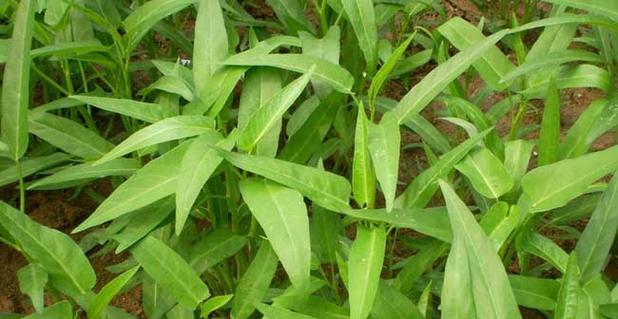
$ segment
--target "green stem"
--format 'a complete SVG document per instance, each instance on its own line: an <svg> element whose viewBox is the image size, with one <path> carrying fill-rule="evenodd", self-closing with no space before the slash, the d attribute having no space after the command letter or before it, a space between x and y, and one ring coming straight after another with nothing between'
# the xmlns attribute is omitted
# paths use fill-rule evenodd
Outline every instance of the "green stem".
<svg viewBox="0 0 618 319"><path fill-rule="evenodd" d="M23 177L23 170L21 162L17 159L16 164L19 182L20 202L20 211L25 214L25 187Z"/></svg>

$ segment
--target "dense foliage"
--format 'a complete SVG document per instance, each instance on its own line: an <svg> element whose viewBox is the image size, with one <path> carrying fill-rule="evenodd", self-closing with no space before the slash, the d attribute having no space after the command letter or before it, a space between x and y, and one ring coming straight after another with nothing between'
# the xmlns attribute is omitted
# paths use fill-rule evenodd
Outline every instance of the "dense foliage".
<svg viewBox="0 0 618 319"><path fill-rule="evenodd" d="M0 183L15 190L13 200L0 203L0 240L22 253L30 263L16 274L36 312L24 318L135 318L109 303L116 295L139 285L146 318L410 318L518 318L531 313L548 318L618 318L618 287L605 268L615 263L618 198L618 145L591 152L592 142L618 127L615 68L618 57L618 2L605 0L559 0L529 1L523 15L508 8L512 1L500 1L501 12L482 6L489 18L475 25L460 17L449 18L439 0L269 0L262 2L227 0L0 0L0 60L4 65L1 106ZM28 192L62 189L87 193L101 204L74 231L81 240L33 221L28 215ZM570 127L561 125L562 93L575 88L591 88L600 93ZM126 252L127 260L113 266L116 278L95 290L96 276L88 256ZM112 194L100 194L91 186L102 181L114 185ZM531 114L540 114L539 126L524 120ZM400 99L391 87L405 88ZM22 318L16 314L0 314L0 318Z"/></svg>

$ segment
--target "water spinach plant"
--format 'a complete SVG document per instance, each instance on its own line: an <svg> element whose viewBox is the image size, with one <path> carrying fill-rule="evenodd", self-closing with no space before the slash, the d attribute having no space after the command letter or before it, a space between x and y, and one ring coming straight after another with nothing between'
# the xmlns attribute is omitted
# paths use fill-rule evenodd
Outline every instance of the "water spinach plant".
<svg viewBox="0 0 618 319"><path fill-rule="evenodd" d="M285 0L249 1L223 0L1 0L0 57L3 67L1 108L0 181L13 194L0 203L0 238L3 244L22 253L28 263L16 273L21 291L30 298L33 314L0 313L0 318L278 318L416 319L421 318L618 318L615 238L618 222L618 146L592 147L598 137L615 134L618 123L618 101L615 96L618 55L618 2L603 0L545 0L546 18L508 25L492 23L492 31L459 17L449 17L439 1L349 0ZM88 195L100 205L68 235L37 222L29 216L29 194L58 190ZM565 92L585 88L598 94L570 126L560 122ZM108 267L116 277L100 285L90 259L95 256L123 254L123 261ZM141 291L141 315L111 305L114 297L132 289ZM111 184L111 194L97 192L95 183Z"/></svg>

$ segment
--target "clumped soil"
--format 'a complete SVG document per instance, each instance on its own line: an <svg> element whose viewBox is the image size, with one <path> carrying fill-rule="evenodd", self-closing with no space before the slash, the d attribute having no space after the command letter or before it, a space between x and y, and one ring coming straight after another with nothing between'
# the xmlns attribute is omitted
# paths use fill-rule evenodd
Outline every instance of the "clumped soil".
<svg viewBox="0 0 618 319"><path fill-rule="evenodd" d="M36 221L44 225L64 232L77 241L86 234L71 234L70 232L93 212L99 204L83 192L76 196L70 191L47 191L45 192L27 192L27 214ZM27 296L20 292L16 272L28 263L21 254L7 245L0 243L0 312L12 312L28 314L34 311ZM594 89L583 88L561 90L561 123L563 136L592 101L603 96L601 91ZM96 292L117 275L107 270L108 267L122 262L128 258L127 254L116 255L112 253L99 256L91 252L90 261L97 275ZM422 149L412 148L403 151L400 166L400 180L408 182L428 165ZM436 66L431 63L418 69L406 79L387 83L382 94L398 101L407 93L407 89L419 81ZM139 318L146 318L141 304L142 294L139 286L130 289L115 297L111 304ZM444 106L435 102L421 113L451 139L459 142L465 138L465 133L459 128L438 118ZM474 23L479 21L481 14L468 0L442 0L442 4L446 11L448 17L460 16ZM403 229L398 232L397 244L394 248L396 259L404 258L413 254L402 241L418 237L419 233ZM272 19L276 16L263 0L256 0L248 10L257 19ZM543 101L534 101L535 107L528 110L523 118L522 125L539 125L542 117ZM605 134L597 139L592 146L592 150L601 150L616 144L615 134ZM18 195L15 184L0 189L0 199L14 203ZM104 197L111 193L112 187L108 181L98 181L90 187ZM500 136L508 135L512 116L508 115L497 124L496 129ZM416 134L402 129L402 146L422 141ZM618 259L612 258L607 268L607 275L618 281ZM559 234L546 234L564 248L569 250L573 248L575 242L568 240L561 240ZM533 309L521 308L523 318L545 318L541 313ZM484 85L478 77L472 81L467 90L473 95ZM190 34L194 21L186 18L185 30ZM143 85L151 80L141 73L136 80ZM491 104L505 97L497 94L488 99ZM160 39L162 49L169 50L167 39ZM538 129L528 134L526 138L533 139L537 137ZM573 226L581 230L585 227L586 221ZM356 236L351 228L346 230L350 238ZM428 19L438 19L434 14L429 14ZM548 273L548 277L557 277L556 273ZM517 272L517 265L514 265L513 272ZM53 302L46 297L46 303Z"/></svg>

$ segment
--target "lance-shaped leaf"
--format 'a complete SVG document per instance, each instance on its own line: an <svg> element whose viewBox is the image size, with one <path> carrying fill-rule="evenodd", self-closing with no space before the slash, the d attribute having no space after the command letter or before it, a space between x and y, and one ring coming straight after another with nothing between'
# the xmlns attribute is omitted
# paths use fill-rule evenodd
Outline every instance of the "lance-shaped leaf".
<svg viewBox="0 0 618 319"><path fill-rule="evenodd" d="M559 92L556 87L555 81L553 78L549 82L547 95L545 102L539 137L538 148L538 166L541 166L553 163L557 160L559 155L560 131L561 126L560 121L560 99Z"/></svg>
<svg viewBox="0 0 618 319"><path fill-rule="evenodd" d="M143 5L139 6L136 10L132 11L130 15L125 18L122 24L126 32L123 37L124 43L127 50L130 51L137 46L144 35L161 20L169 15L173 14L198 1L199 0L156 0L147 2Z"/></svg>
<svg viewBox="0 0 618 319"><path fill-rule="evenodd" d="M372 309L378 289L382 267L384 260L386 240L386 231L381 226L369 228L358 223L356 238L350 249L348 265L348 287L350 307L350 319L363 319L367 318Z"/></svg>
<svg viewBox="0 0 618 319"><path fill-rule="evenodd" d="M302 43L302 53L314 57L324 59L335 64L339 64L341 44L341 32L339 26L335 25L330 27L323 38L316 38L312 35L306 32L299 32L299 38ZM318 80L313 80L312 85L316 91L316 95L322 98L326 97L332 90L329 85Z"/></svg>
<svg viewBox="0 0 618 319"><path fill-rule="evenodd" d="M74 121L45 112L38 112L31 115L29 119L29 125L28 129L32 134L68 153L88 160L98 159L113 148L115 146L99 135L91 130Z"/></svg>
<svg viewBox="0 0 618 319"><path fill-rule="evenodd" d="M229 47L227 33L222 10L218 0L200 0L195 24L195 33L193 62L193 69L194 85L197 92L202 92L203 88L210 83L210 78L214 75L215 71L221 67L220 63L228 56Z"/></svg>
<svg viewBox="0 0 618 319"><path fill-rule="evenodd" d="M428 74L405 95L393 110L395 116L400 124L419 112L425 107L443 90L455 79L465 71L473 63L503 37L508 33L508 30L502 30L488 37L481 42L462 51L445 62L433 70Z"/></svg>
<svg viewBox="0 0 618 319"><path fill-rule="evenodd" d="M94 96L76 95L69 98L94 106L103 110L127 116L150 123L154 123L163 120L167 111L162 105L158 104L142 102L126 99L122 99ZM38 108L33 111L36 112Z"/></svg>
<svg viewBox="0 0 618 319"><path fill-rule="evenodd" d="M174 193L182 159L187 149L188 144L184 143L158 158L154 159L139 170L130 178L118 187L114 191L95 211L92 215L78 226L73 232L79 232L106 222L145 206Z"/></svg>
<svg viewBox="0 0 618 319"><path fill-rule="evenodd" d="M579 259L579 267L581 270L581 281L585 283L601 272L605 266L606 260L616 236L616 232L618 227L618 174L615 174L606 190L597 205L584 231L580 237L575 248Z"/></svg>
<svg viewBox="0 0 618 319"><path fill-rule="evenodd" d="M309 226L306 207L302 196L298 191L281 186L265 180L248 179L240 182L240 190L245 201L256 219L261 226L288 275L292 284L303 292L308 291L309 287L311 256Z"/></svg>
<svg viewBox="0 0 618 319"><path fill-rule="evenodd" d="M376 177L380 185L385 198L387 213L392 210L394 203L398 177L399 160L400 150L400 137L399 125L396 118L389 112L383 114L381 121L378 125L370 123L368 127L368 147Z"/></svg>
<svg viewBox="0 0 618 319"><path fill-rule="evenodd" d="M34 21L34 15L36 3L32 1L20 1L16 11L10 49L8 53L7 62L4 68L1 103L2 108L1 131L2 140L7 144L11 158L16 161L25 154L28 145L27 112L29 104L30 80L30 65L31 61L30 54Z"/></svg>
<svg viewBox="0 0 618 319"><path fill-rule="evenodd" d="M369 0L351 0L347 1L341 1L345 13L355 33L359 43L359 46L363 52L369 73L373 73L376 69L378 57L378 35L373 1Z"/></svg>
<svg viewBox="0 0 618 319"><path fill-rule="evenodd" d="M580 276L580 270L578 264L578 260L577 253L575 252L570 255L566 271L562 279L562 282L558 294L556 305L554 311L554 318L561 319L573 319L578 318L578 301L581 289L579 284Z"/></svg>
<svg viewBox="0 0 618 319"><path fill-rule="evenodd" d="M34 174L46 168L55 166L56 165L69 160L70 158L67 154L58 152L50 155L42 156L40 157L26 158L20 163L22 167L21 176L24 177ZM1 171L0 172L0 186L2 186L18 181L19 177L18 165L15 164Z"/></svg>
<svg viewBox="0 0 618 319"><path fill-rule="evenodd" d="M440 159L432 166L420 174L408 185L404 191L395 201L395 207L400 208L420 208L425 206L430 200L437 188L437 180L446 175L453 169L455 165L465 157L467 153L471 150L489 133L490 128L476 135L455 147L450 151L440 157Z"/></svg>
<svg viewBox="0 0 618 319"><path fill-rule="evenodd" d="M233 165L244 170L257 174L286 186L297 190L317 204L327 209L337 212L343 211L349 209L348 203L349 201L351 186L347 179L341 176L315 168L266 157L247 155L229 152L222 153L222 156Z"/></svg>
<svg viewBox="0 0 618 319"><path fill-rule="evenodd" d="M164 243L154 237L150 236L142 240L136 247L131 250L132 254L144 269L146 273L150 276L163 288L170 291L180 305L190 309L195 309L198 304L210 296L208 288L200 278L186 262L173 250Z"/></svg>
<svg viewBox="0 0 618 319"><path fill-rule="evenodd" d="M514 184L513 179L505 167L495 155L486 148L482 148L466 157L462 162L454 167L468 178L474 189L484 196L490 198L497 198L511 190Z"/></svg>
<svg viewBox="0 0 618 319"><path fill-rule="evenodd" d="M248 120L246 125L242 130L238 138L238 148L248 151L252 150L255 146L276 124L280 123L282 116L300 95L308 83L314 71L313 66L307 73L292 82L282 89L280 92L273 96L252 114Z"/></svg>
<svg viewBox="0 0 618 319"><path fill-rule="evenodd" d="M346 215L365 220L371 221L388 223L396 227L412 229L419 232L436 238L446 242L451 242L452 238L452 233L450 227L446 210L442 206L422 209L394 209L388 213L385 209L371 209L347 210L340 212Z"/></svg>
<svg viewBox="0 0 618 319"><path fill-rule="evenodd" d="M19 281L19 287L21 292L29 296L36 311L36 312L41 313L44 307L44 289L48 281L48 274L42 266L36 263L32 263L22 268L16 273Z"/></svg>
<svg viewBox="0 0 618 319"><path fill-rule="evenodd" d="M0 200L0 224L11 236L26 255L45 269L49 275L50 282L56 289L70 296L79 296L93 288L96 280L95 273L88 260L78 245L68 236L56 230L41 225L33 221L26 215Z"/></svg>
<svg viewBox="0 0 618 319"><path fill-rule="evenodd" d="M103 314L105 309L111 301L123 288L135 274L139 270L140 266L135 266L122 274L116 277L105 285L94 298L90 303L87 310L88 318L93 319L97 319L101 318Z"/></svg>
<svg viewBox="0 0 618 319"><path fill-rule="evenodd" d="M63 318L71 318L73 314L72 304L67 300L63 300L52 305L44 309L42 313L35 313L22 318L25 319L42 319Z"/></svg>
<svg viewBox="0 0 618 319"><path fill-rule="evenodd" d="M517 237L519 249L523 252L527 252L540 257L548 262L562 273L566 271L569 256L563 249L550 239L537 233L531 232L523 232Z"/></svg>
<svg viewBox="0 0 618 319"><path fill-rule="evenodd" d="M530 308L545 310L553 310L556 304L556 301L560 284L557 280L549 279L539 278L516 275L509 275L509 280L517 301L519 305Z"/></svg>
<svg viewBox="0 0 618 319"><path fill-rule="evenodd" d="M159 121L140 130L130 136L93 164L98 165L122 156L139 149L165 142L194 136L206 133L210 131L214 128L214 121L210 118L202 116L177 116Z"/></svg>
<svg viewBox="0 0 618 319"><path fill-rule="evenodd" d="M259 67L248 71L243 82L243 89L240 96L238 116L238 127L242 130L246 127L249 120L256 111L266 104L272 96L281 91L282 82L279 70L266 67ZM256 155L261 155L275 157L277 152L282 124L281 118L273 126L256 145Z"/></svg>
<svg viewBox="0 0 618 319"><path fill-rule="evenodd" d="M380 281L378 293L371 313L373 318L378 319L420 319L424 317L419 311L415 304L406 296L393 287L388 284L384 281Z"/></svg>
<svg viewBox="0 0 618 319"><path fill-rule="evenodd" d="M235 134L230 134L226 139L222 139L218 134L207 133L195 139L188 148L180 164L181 167L176 188L176 216L175 231L178 236L181 233L193 205L204 185L214 172L223 159L216 151L211 148L211 144L229 151L235 145Z"/></svg>
<svg viewBox="0 0 618 319"><path fill-rule="evenodd" d="M453 233L453 242L446 266L444 284L442 291L442 317L447 318L521 318L518 307L505 270L501 260L494 250L493 246L468 208L461 200L449 184L440 179L440 187L445 199Z"/></svg>
<svg viewBox="0 0 618 319"><path fill-rule="evenodd" d="M618 5L616 2L600 0L546 0L549 2L554 3L560 5L566 5L575 8L584 10L610 18L614 21L618 21Z"/></svg>
<svg viewBox="0 0 618 319"><path fill-rule="evenodd" d="M500 83L500 80L507 74L515 68L508 58L497 47L492 46L483 54L480 57L473 65L486 84L495 90L500 91L507 87L507 83ZM476 45L486 39L485 37L477 27L459 17L455 17L440 26L437 30L452 43L456 47L460 50L465 50Z"/></svg>
<svg viewBox="0 0 618 319"><path fill-rule="evenodd" d="M200 274L204 273L206 270L232 256L245 246L247 239L243 236L234 234L228 228L220 228L205 236L195 243L191 250L190 255L189 263L196 272Z"/></svg>
<svg viewBox="0 0 618 319"><path fill-rule="evenodd" d="M571 200L585 193L589 185L606 175L618 169L618 145L605 150L584 155L577 158L564 160L548 165L537 168L527 173L522 179L521 183L523 190L530 200L530 212L540 212L545 211L563 206Z"/></svg>
<svg viewBox="0 0 618 319"><path fill-rule="evenodd" d="M263 318L272 319L317 319L312 316L306 315L296 312L281 307L275 306L270 306L259 302L256 306L260 313L264 314Z"/></svg>
<svg viewBox="0 0 618 319"><path fill-rule="evenodd" d="M251 54L247 54L248 51L227 58L223 63L227 65L246 66L267 66L279 68L301 73L306 73L315 65L313 77L330 85L336 90L343 93L350 93L354 80L352 76L347 70L340 66L323 59L315 58L307 55L299 54L265 54L261 52L256 52Z"/></svg>
<svg viewBox="0 0 618 319"><path fill-rule="evenodd" d="M295 0L265 0L271 8L272 7L280 21L284 24L287 29L294 35L300 31L306 31L313 32L315 31L313 26L307 18L303 9L303 3Z"/></svg>
<svg viewBox="0 0 618 319"><path fill-rule="evenodd" d="M278 262L277 256L268 241L263 241L257 253L246 271L240 279L235 290L235 295L231 307L231 316L236 319L244 319L250 316L254 311L256 304L262 302L276 270Z"/></svg>
<svg viewBox="0 0 618 319"><path fill-rule="evenodd" d="M38 180L29 186L28 189L58 189L73 186L76 182L80 182L112 176L127 176L133 174L140 168L140 164L137 160L131 159L119 158L100 165L93 166L92 163L86 163L69 166L58 171L51 175Z"/></svg>
<svg viewBox="0 0 618 319"><path fill-rule="evenodd" d="M375 196L376 178L369 152L368 139L368 131L369 121L365 112L362 102L358 109L357 114L355 133L354 144L353 170L352 181L353 193L355 201L361 206L373 207L375 202Z"/></svg>

